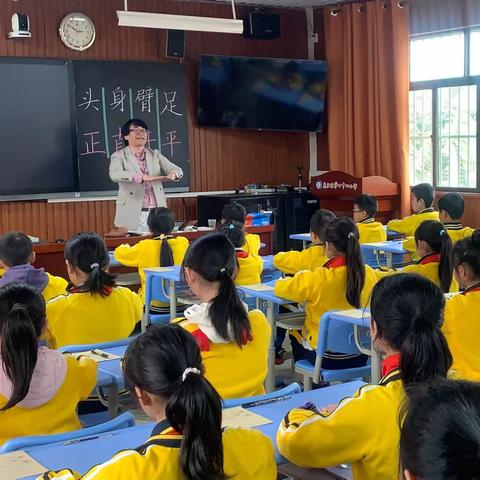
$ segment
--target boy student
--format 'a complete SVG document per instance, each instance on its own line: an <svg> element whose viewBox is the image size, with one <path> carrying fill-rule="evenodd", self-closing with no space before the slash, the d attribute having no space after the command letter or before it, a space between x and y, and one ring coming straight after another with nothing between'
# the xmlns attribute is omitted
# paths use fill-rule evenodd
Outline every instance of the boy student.
<svg viewBox="0 0 480 480"><path fill-rule="evenodd" d="M459 240L461 240L472 235L473 229L469 227L463 227L461 223L461 219L464 213L464 201L463 196L455 192L449 192L451 193L446 193L439 199L438 203L439 219L443 223L445 228L453 243Z"/></svg>
<svg viewBox="0 0 480 480"><path fill-rule="evenodd" d="M363 194L356 198L353 203L353 219L357 225L360 236L360 243L366 243L383 242L387 240L386 230L380 222L375 221L375 216L378 210L378 203L375 197L372 195Z"/></svg>
<svg viewBox="0 0 480 480"><path fill-rule="evenodd" d="M59 295L66 294L66 290L68 283L65 279L46 273L43 268L36 268L31 265L35 260L32 243L29 237L25 233L12 231L7 233L0 237L0 267L5 269L5 273L0 279L0 287L13 282L18 282L26 284L37 289L47 301Z"/></svg>
<svg viewBox="0 0 480 480"><path fill-rule="evenodd" d="M244 206L236 202L232 202L232 203L225 205L221 213L221 221L228 224L234 221L245 225L245 218L247 214L246 210ZM259 235L245 233L245 243L242 247L243 250L250 254L259 255L259 251L261 247L261 244Z"/></svg>

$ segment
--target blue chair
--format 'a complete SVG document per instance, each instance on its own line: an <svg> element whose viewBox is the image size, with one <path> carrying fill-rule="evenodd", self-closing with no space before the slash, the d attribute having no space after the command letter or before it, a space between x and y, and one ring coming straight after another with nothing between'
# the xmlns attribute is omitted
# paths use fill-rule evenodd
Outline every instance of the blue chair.
<svg viewBox="0 0 480 480"><path fill-rule="evenodd" d="M115 341L98 343L94 344L86 344L72 345L64 346L58 349L61 353L75 353L84 351L97 349L99 350L116 347L127 346L135 337L135 336Z"/></svg>
<svg viewBox="0 0 480 480"><path fill-rule="evenodd" d="M315 365L312 365L307 359L295 362L295 371L304 376L304 391L312 390L312 382L318 383L323 380L327 382L336 381L349 381L359 378L369 377L371 373L371 368L369 364L361 367L349 368L333 370L322 369L322 359L326 351L337 352L341 352L347 354L359 354L361 353L355 341L354 326L348 323L330 319L330 312L326 312L321 318L318 339ZM359 342L367 348L371 344L369 333L363 328L359 336Z"/></svg>
<svg viewBox="0 0 480 480"><path fill-rule="evenodd" d="M230 408L242 405L246 403L254 402L276 398L288 395L296 394L301 392L301 388L298 383L293 383L279 390L262 395L259 395L250 397L233 399L227 399L223 400L223 408Z"/></svg>
<svg viewBox="0 0 480 480"><path fill-rule="evenodd" d="M80 438L92 436L130 427L135 426L135 419L132 413L126 412L114 419L107 422L83 429L62 433L47 435L37 435L20 437L12 439L4 443L0 448L0 454L2 454L18 450L22 450L33 447L74 440Z"/></svg>
<svg viewBox="0 0 480 480"><path fill-rule="evenodd" d="M385 253L380 253L365 249L361 249L364 263L374 269L387 266L387 257ZM392 254L392 266L396 266L401 267L404 263L404 254Z"/></svg>

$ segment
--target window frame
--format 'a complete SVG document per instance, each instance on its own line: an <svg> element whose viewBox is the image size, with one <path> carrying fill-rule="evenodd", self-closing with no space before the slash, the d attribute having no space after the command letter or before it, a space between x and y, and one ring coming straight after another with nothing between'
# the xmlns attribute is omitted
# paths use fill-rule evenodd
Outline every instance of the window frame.
<svg viewBox="0 0 480 480"><path fill-rule="evenodd" d="M470 49L471 33L480 31L479 26L451 30L451 32L464 32L464 76L445 79L429 80L410 82L409 91L424 90L432 90L432 151L433 185L436 190L448 192L449 191L457 192L476 193L480 193L480 75L470 75L470 69L471 65L470 56ZM476 86L477 94L477 129L476 134L477 138L476 159L476 187L472 188L464 187L446 187L438 185L439 171L439 156L440 150L438 116L438 92L439 88L457 87L460 86ZM447 32L437 32L433 33L410 36L410 40L435 37Z"/></svg>

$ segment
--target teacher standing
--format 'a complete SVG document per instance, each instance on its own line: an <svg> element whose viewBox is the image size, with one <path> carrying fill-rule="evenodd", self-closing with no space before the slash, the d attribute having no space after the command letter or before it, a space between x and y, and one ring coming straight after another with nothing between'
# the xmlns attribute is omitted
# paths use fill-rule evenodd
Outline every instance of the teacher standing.
<svg viewBox="0 0 480 480"><path fill-rule="evenodd" d="M112 154L110 160L109 174L112 181L119 184L118 196L116 202L116 213L114 223L116 227L125 227L134 231L148 232L147 219L150 210L159 207L167 207L166 199L163 187L163 182L176 181L184 175L182 169L171 162L158 151L146 147L148 139L148 128L145 122L139 119L130 119L123 126L121 131L126 147Z"/></svg>

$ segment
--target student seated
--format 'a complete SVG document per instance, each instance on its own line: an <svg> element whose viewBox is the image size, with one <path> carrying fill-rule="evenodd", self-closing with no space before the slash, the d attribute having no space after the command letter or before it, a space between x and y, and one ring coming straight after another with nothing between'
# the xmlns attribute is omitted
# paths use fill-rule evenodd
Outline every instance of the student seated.
<svg viewBox="0 0 480 480"><path fill-rule="evenodd" d="M446 341L441 331L445 300L439 288L426 278L410 274L402 274L382 279L374 288L371 301L371 335L373 348L387 356L382 365L383 377L378 385L367 385L360 388L353 397L344 399L336 406L317 409L311 402L289 412L284 418L277 433L277 442L280 453L290 461L304 467L322 468L347 463L352 464L353 478L357 480L392 480L398 478L399 469L398 446L400 434L399 423L399 408L411 387L437 377L446 377L452 361Z"/></svg>
<svg viewBox="0 0 480 480"><path fill-rule="evenodd" d="M353 203L353 219L357 225L360 237L360 243L368 243L383 242L387 240L387 235L384 226L379 222L375 221L375 216L378 210L378 203L376 198L372 195L363 194L356 198Z"/></svg>
<svg viewBox="0 0 480 480"><path fill-rule="evenodd" d="M235 253L238 266L237 272L235 278L235 285L249 285L261 283L261 275L263 268L263 262L261 257L255 254L250 254L241 247L245 245L245 233L243 224L235 221L229 223L224 223L220 228L220 232L224 234L232 243L235 248Z"/></svg>
<svg viewBox="0 0 480 480"><path fill-rule="evenodd" d="M453 356L453 369L456 375L464 379L475 381L480 381L480 352L478 341L480 334L479 316L480 312L480 230L476 229L472 236L459 241L453 246L452 259L455 278L458 282L462 294L454 296L447 302L445 313L445 321L443 329Z"/></svg>
<svg viewBox="0 0 480 480"><path fill-rule="evenodd" d="M258 310L247 311L239 296L233 280L237 268L234 246L222 233L214 233L195 240L188 249L184 261L184 275L193 293L200 299L201 303L188 308L184 312L185 318L176 321L195 336L200 347L206 371L206 377L214 386L223 398L233 398L246 397L264 393L263 385L268 369L267 360L271 334L271 329L263 313Z"/></svg>
<svg viewBox="0 0 480 480"><path fill-rule="evenodd" d="M472 235L473 229L469 227L463 227L461 223L461 219L464 213L464 201L463 196L458 193L452 192L443 194L438 202L439 218L451 238L453 243Z"/></svg>
<svg viewBox="0 0 480 480"><path fill-rule="evenodd" d="M160 207L150 210L147 220L147 224L153 238L142 240L134 245L123 244L117 247L114 252L115 259L122 264L131 267L137 267L141 282L141 287L138 293L143 301L145 300L145 273L143 269L153 267L163 267L175 265L181 265L189 243L186 237L171 235L175 225L175 218L170 209L163 207ZM168 307L168 305L160 305L156 302L156 306Z"/></svg>
<svg viewBox="0 0 480 480"><path fill-rule="evenodd" d="M68 274L71 281L67 294L56 297L47 303L47 314L49 334L53 337L50 342L56 348L67 345L78 344L90 344L118 340L126 338L132 333L136 324L141 318L143 311L142 301L138 295L127 288L116 286L114 277L107 272L109 257L105 243L101 237L94 233L80 233L71 238L67 243L65 249L65 255Z"/></svg>
<svg viewBox="0 0 480 480"><path fill-rule="evenodd" d="M402 426L400 444L400 451L402 467L406 480L472 480L480 478L480 387L479 383L438 379L414 390L408 403L408 412Z"/></svg>
<svg viewBox="0 0 480 480"><path fill-rule="evenodd" d="M332 212L325 209L318 209L312 216L310 220L310 231L311 245L302 251L293 251L277 253L274 257L273 265L283 273L293 275L298 272L304 270L309 270L313 271L317 268L323 266L329 259L325 254L324 233L329 224L337 216Z"/></svg>
<svg viewBox="0 0 480 480"><path fill-rule="evenodd" d="M10 232L0 237L0 266L5 269L5 273L0 279L0 287L12 282L20 282L31 286L37 289L43 296L46 301L59 295L65 294L68 283L64 278L51 275L45 272L43 268L35 268L32 264L35 260L35 253L30 238L22 232Z"/></svg>
<svg viewBox="0 0 480 480"><path fill-rule="evenodd" d="M317 268L314 272L308 271L299 272L293 277L278 280L274 289L275 295L300 303L306 303L306 319L301 332L292 331L290 337L292 345L292 351L295 361L305 359L315 364L320 319L323 314L333 309L343 309L360 308L366 306L371 291L376 282L376 276L374 270L364 265L358 240L359 235L357 227L351 219L343 217L332 220L325 231L325 253L330 260L323 267ZM366 361L365 355L354 356L331 352L322 361L323 367L328 369L341 368L348 368L364 365Z"/></svg>
<svg viewBox="0 0 480 480"><path fill-rule="evenodd" d="M1 334L0 403L0 444L15 437L58 433L75 430L81 428L76 411L78 402L87 398L96 385L96 363L91 359L84 357L78 359L38 345L39 339L46 327L45 301L37 290L30 286L14 282L0 288L0 330Z"/></svg>
<svg viewBox="0 0 480 480"><path fill-rule="evenodd" d="M123 365L126 384L144 411L156 424L149 439L142 445L134 449L121 451L106 462L92 468L83 478L99 480L134 479L191 480L205 479L275 480L277 475L273 446L269 438L260 432L252 429L232 428L222 428L222 399L207 378L200 351L193 337L177 325L163 325L151 327L130 344L125 354ZM45 473L44 478L67 480L77 479L81 476L70 470Z"/></svg>
<svg viewBox="0 0 480 480"><path fill-rule="evenodd" d="M401 233L407 237L403 244L405 249L413 253L415 252L415 245L413 236L418 226L425 220L439 220L439 214L434 210L433 205L435 197L435 190L432 185L426 183L422 183L412 187L411 192L411 207L414 214L399 220L398 219L389 221L387 225L387 229Z"/></svg>
<svg viewBox="0 0 480 480"><path fill-rule="evenodd" d="M232 203L225 205L221 213L221 218L222 223L230 223L234 221L238 222L242 224L245 229L245 218L247 214L246 210L244 206L236 202L232 202ZM250 254L259 255L259 253L261 246L260 236L256 234L251 234L247 233L245 236L245 243L246 244L242 245L243 250Z"/></svg>

